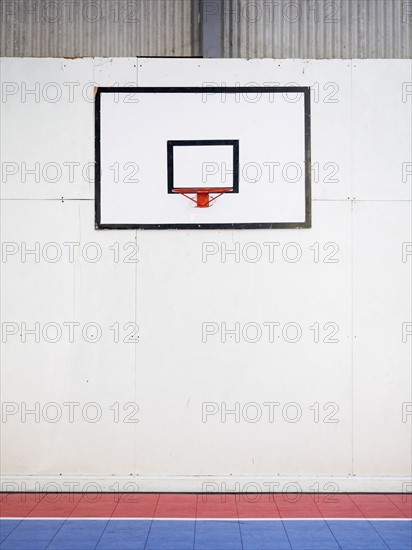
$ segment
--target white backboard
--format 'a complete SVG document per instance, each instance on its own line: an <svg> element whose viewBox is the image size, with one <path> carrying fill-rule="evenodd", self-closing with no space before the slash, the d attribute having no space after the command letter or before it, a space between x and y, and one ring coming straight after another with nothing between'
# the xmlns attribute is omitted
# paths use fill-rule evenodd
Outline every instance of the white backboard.
<svg viewBox="0 0 412 550"><path fill-rule="evenodd" d="M203 88L99 88L96 95L96 228L163 229L172 228L181 229L311 227L310 146L310 91L307 87ZM199 207L197 190L210 189L205 207Z"/></svg>

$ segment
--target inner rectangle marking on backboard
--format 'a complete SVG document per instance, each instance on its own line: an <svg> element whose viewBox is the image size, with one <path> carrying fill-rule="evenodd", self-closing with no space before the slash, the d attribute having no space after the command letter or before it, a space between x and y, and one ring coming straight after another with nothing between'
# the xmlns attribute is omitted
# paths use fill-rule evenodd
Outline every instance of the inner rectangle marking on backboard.
<svg viewBox="0 0 412 550"><path fill-rule="evenodd" d="M187 140L185 141L168 141L168 193L174 193L176 189L203 188L227 188L229 192L238 192L239 188L239 140Z"/></svg>

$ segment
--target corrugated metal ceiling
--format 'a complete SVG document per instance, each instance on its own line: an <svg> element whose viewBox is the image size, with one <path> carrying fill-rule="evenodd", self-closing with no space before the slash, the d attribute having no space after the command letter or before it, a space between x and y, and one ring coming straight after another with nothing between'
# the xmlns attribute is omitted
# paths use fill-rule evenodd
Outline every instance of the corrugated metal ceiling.
<svg viewBox="0 0 412 550"><path fill-rule="evenodd" d="M161 56L185 56L200 55L195 46L199 42L198 36L193 35L199 25L192 25L192 0L105 0L101 1L77 0L21 0L1 2L1 56L53 57L78 57L93 56L106 57Z"/></svg>
<svg viewBox="0 0 412 550"><path fill-rule="evenodd" d="M406 58L412 57L412 3L401 0L309 0L301 1L279 0L268 1L224 0L224 47L225 57L255 58Z"/></svg>
<svg viewBox="0 0 412 550"><path fill-rule="evenodd" d="M111 57L154 56L201 56L199 8L200 0L3 0L0 5L1 21L1 56L64 57L105 56ZM223 0L224 57L264 58L412 58L412 1L399 0Z"/></svg>

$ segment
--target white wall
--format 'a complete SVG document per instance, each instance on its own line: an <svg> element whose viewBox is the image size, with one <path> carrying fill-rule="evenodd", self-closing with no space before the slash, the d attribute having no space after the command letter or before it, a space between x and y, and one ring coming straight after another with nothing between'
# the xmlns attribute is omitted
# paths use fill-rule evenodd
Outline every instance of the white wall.
<svg viewBox="0 0 412 550"><path fill-rule="evenodd" d="M257 61L181 59L5 59L1 59L2 93L2 346L2 447L3 489L51 489L50 480L67 488L72 481L81 489L91 480L106 489L174 490L283 489L290 481L303 490L405 490L411 467L411 394L410 355L411 333L410 286L412 255L406 255L411 239L411 164L411 106L411 67L408 60ZM94 159L93 85L198 86L206 82L231 85L294 83L314 86L312 109L313 228L300 230L211 231L94 231L94 186L86 174ZM255 323L245 335L222 342L220 326ZM134 328L133 322L139 326L138 344L121 342ZM292 344L293 326L285 333L286 323L298 323L303 336ZM202 342L202 322L220 330ZM207 402L220 412L202 419L202 405ZM223 408L232 409L240 402L240 417L220 415ZM31 329L38 323L40 334L23 336L25 323ZM263 330L260 341L248 342L256 327ZM54 326L62 328L61 340L52 344ZM322 341L337 326L336 343ZM271 343L267 323L278 322ZM296 423L287 420L297 409L303 416ZM298 262L287 261L297 249L303 254ZM224 248L240 250L239 256L222 254ZM70 322L80 323L69 342ZM96 407L97 403L102 419L91 423ZM68 402L79 403L70 419ZM263 251L259 262L250 261L255 251ZM277 402L272 420L267 402ZM120 342L115 342L115 322L120 328ZM263 418L252 423L253 413L260 410ZM100 329L102 334L98 343L89 342ZM26 256L23 250L37 247L37 253ZM313 341L318 322L321 341ZM52 262L56 250L63 252L60 260ZM129 412L138 422L124 422ZM101 260L91 262L97 247ZM39 173L24 176L25 167ZM315 423L316 402L321 410ZM61 419L51 422L59 410Z"/></svg>

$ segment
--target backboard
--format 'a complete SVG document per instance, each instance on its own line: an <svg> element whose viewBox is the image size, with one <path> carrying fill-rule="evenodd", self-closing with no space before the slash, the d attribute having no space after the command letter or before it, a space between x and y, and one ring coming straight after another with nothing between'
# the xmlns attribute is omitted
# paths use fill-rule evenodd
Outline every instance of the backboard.
<svg viewBox="0 0 412 550"><path fill-rule="evenodd" d="M311 227L310 145L310 89L306 87L220 87L195 88L99 88L96 95L95 123L96 171L96 228L101 229L197 229Z"/></svg>

